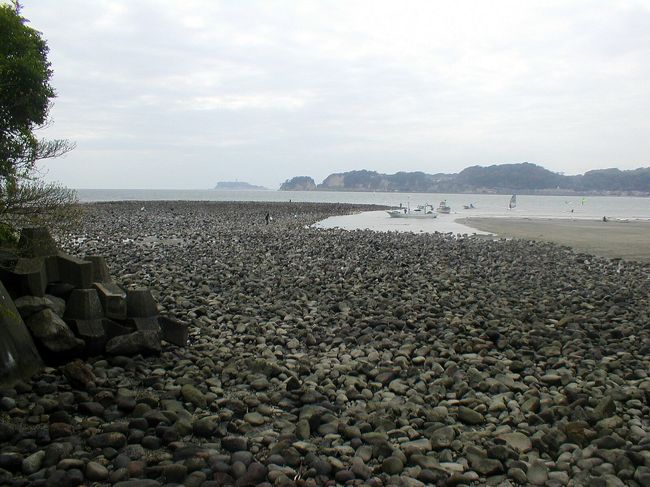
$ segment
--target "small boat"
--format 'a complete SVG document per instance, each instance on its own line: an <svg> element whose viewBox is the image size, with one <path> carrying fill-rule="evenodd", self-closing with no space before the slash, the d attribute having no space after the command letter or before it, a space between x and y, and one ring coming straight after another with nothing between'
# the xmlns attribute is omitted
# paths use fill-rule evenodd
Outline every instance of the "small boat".
<svg viewBox="0 0 650 487"><path fill-rule="evenodd" d="M512 210L513 209L517 206L516 195L517 194L513 194L509 202L508 209Z"/></svg>
<svg viewBox="0 0 650 487"><path fill-rule="evenodd" d="M472 204L474 203L471 203L467 205L463 205L463 208L467 210L473 209L477 208Z"/></svg>
<svg viewBox="0 0 650 487"><path fill-rule="evenodd" d="M451 207L447 204L446 200L442 200L444 201L441 201L437 209L435 210L439 213L446 214L450 214L451 212Z"/></svg>
<svg viewBox="0 0 650 487"><path fill-rule="evenodd" d="M397 208L391 210L387 210L387 212L391 218L427 218L425 219L437 218L437 214L434 209L432 205L426 204L424 205L418 205L416 208L412 209L408 205L403 207Z"/></svg>

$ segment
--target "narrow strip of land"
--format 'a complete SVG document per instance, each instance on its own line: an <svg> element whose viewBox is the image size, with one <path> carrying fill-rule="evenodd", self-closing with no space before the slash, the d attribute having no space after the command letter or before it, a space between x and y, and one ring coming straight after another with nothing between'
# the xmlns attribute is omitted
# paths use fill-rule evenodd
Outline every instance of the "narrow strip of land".
<svg viewBox="0 0 650 487"><path fill-rule="evenodd" d="M579 220L505 218L467 218L457 220L457 222L477 229L495 234L500 237L529 239L547 241L569 246L579 251L610 258L618 258L646 262L650 262L650 222L642 221L623 222L619 221Z"/></svg>

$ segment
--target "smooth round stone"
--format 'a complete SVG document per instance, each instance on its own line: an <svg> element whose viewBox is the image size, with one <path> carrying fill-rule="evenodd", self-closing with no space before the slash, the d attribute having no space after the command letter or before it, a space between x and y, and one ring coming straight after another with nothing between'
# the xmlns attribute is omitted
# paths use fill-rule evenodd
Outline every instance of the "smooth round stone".
<svg viewBox="0 0 650 487"><path fill-rule="evenodd" d="M382 462L382 471L387 474L392 475L400 474L404 467L404 465L401 459L395 456L391 456L387 458Z"/></svg>
<svg viewBox="0 0 650 487"><path fill-rule="evenodd" d="M15 399L5 396L0 399L0 408L1 408L6 411L9 411L16 407L16 403Z"/></svg>
<svg viewBox="0 0 650 487"><path fill-rule="evenodd" d="M163 467L163 476L167 483L183 483L187 474L187 467L182 464L177 463L175 464L167 465Z"/></svg>
<svg viewBox="0 0 650 487"><path fill-rule="evenodd" d="M545 464L539 461L535 461L528 467L527 474L527 479L531 484L536 485L544 485L548 479L548 469Z"/></svg>
<svg viewBox="0 0 650 487"><path fill-rule="evenodd" d="M246 414L243 419L245 421L253 426L260 426L264 424L265 422L265 418L259 413L255 412L251 412Z"/></svg>
<svg viewBox="0 0 650 487"><path fill-rule="evenodd" d="M235 479L238 479L243 476L246 472L247 468L245 464L243 462L239 461L234 461L231 466L231 473Z"/></svg>
<svg viewBox="0 0 650 487"><path fill-rule="evenodd" d="M91 461L86 466L85 475L88 479L92 481L96 481L100 482L106 480L109 476L109 472L107 468L97 462Z"/></svg>
<svg viewBox="0 0 650 487"><path fill-rule="evenodd" d="M46 454L44 450L40 450L25 458L22 462L22 471L27 475L31 475L40 470L44 460Z"/></svg>
<svg viewBox="0 0 650 487"><path fill-rule="evenodd" d="M335 475L335 480L340 483L343 484L354 479L355 478L355 474L350 470L339 470Z"/></svg>

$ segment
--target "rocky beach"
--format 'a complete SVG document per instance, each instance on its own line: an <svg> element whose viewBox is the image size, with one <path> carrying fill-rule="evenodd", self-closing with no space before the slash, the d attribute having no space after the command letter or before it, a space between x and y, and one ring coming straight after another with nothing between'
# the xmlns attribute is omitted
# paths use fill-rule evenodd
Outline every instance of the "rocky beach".
<svg viewBox="0 0 650 487"><path fill-rule="evenodd" d="M121 487L172 485L202 486L445 485L650 486L650 312L649 264L598 257L555 244L521 239L500 240L446 235L313 229L310 225L327 217L379 208L360 205L291 203L200 202L119 202L88 204L82 229L59 239L65 251L77 256L103 255L116 281L126 289L148 287L156 298L161 315L189 324L189 341L184 347L164 342L159 354L90 356L71 364L50 364L30 380L0 391L0 485L37 486L115 485Z"/></svg>

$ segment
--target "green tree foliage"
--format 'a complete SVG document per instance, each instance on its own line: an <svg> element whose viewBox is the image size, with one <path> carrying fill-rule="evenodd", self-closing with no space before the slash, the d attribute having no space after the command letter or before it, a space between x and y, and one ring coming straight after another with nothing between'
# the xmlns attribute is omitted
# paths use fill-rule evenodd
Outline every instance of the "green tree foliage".
<svg viewBox="0 0 650 487"><path fill-rule="evenodd" d="M34 132L47 124L49 109L56 93L50 83L52 75L51 65L47 58L49 49L41 34L27 25L27 20L22 17L18 3L0 5L0 226L5 229L11 229L27 224L43 223L56 225L68 222L76 212L76 196L74 192L55 184L48 184L39 180L36 165L38 161L61 156L75 147L66 140L45 140L37 138Z"/></svg>

